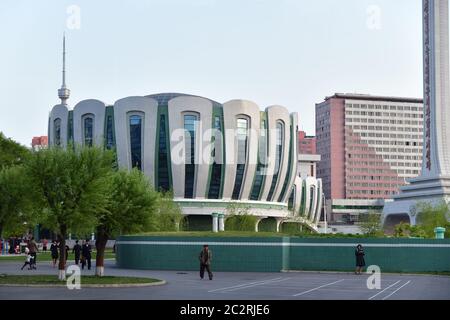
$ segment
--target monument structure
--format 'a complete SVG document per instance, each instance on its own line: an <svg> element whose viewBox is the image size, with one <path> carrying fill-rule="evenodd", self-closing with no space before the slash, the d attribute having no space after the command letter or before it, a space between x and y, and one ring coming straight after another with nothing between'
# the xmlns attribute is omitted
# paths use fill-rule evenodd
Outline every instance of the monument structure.
<svg viewBox="0 0 450 320"><path fill-rule="evenodd" d="M419 202L437 203L443 200L450 202L450 99L449 92L450 88L449 73L449 5L448 0L423 0L423 47L424 79L424 135L423 158L421 175L417 178L411 179L410 184L401 188L399 194L394 197L392 202L385 203L383 218L385 226L394 225L409 218L411 225L416 225L416 213L414 208Z"/></svg>

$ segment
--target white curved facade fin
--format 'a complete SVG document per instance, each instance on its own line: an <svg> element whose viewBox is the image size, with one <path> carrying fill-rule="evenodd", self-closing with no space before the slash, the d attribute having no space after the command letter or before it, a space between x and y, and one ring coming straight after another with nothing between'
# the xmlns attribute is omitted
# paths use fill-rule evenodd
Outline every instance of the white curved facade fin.
<svg viewBox="0 0 450 320"><path fill-rule="evenodd" d="M73 112L73 126L74 142L77 144L83 145L84 139L84 127L83 120L87 117L93 117L93 143L98 146L104 146L104 135L105 115L106 107L105 103L94 99L89 100L84 100L75 105Z"/></svg>
<svg viewBox="0 0 450 320"><path fill-rule="evenodd" d="M240 198L242 200L247 200L249 199L257 164L258 144L260 124L260 109L255 103L243 100L233 100L223 104L223 107L226 148L226 159L225 176L223 194L223 199L231 199L235 183L237 163L238 162L237 149L237 138L235 134L237 127L237 119L241 116L249 120L249 133L247 145L247 158L245 172L242 184Z"/></svg>
<svg viewBox="0 0 450 320"><path fill-rule="evenodd" d="M49 121L49 145L54 147L55 143L55 129L54 125L56 119L61 119L60 142L61 142L60 147L67 147L68 137L68 117L69 111L66 105L60 104L54 106L50 114Z"/></svg>
<svg viewBox="0 0 450 320"><path fill-rule="evenodd" d="M172 150L180 150L184 153L184 115L191 114L198 116L198 126L196 130L195 143L195 165L196 163L193 197L199 199L205 199L207 192L207 186L209 178L209 172L212 161L211 153L213 148L210 143L211 139L212 117L213 105L211 101L205 98L190 96L179 96L168 101L170 146ZM173 189L175 197L183 198L185 194L185 162L184 155L179 153L171 152L171 164L173 179Z"/></svg>
<svg viewBox="0 0 450 320"><path fill-rule="evenodd" d="M298 123L298 117L297 113L293 113L290 115L292 127L290 129L289 146L287 152L288 158L290 153L289 147L290 149L290 140L292 139L293 146L292 147L292 160L290 164L291 168L290 172L290 176L287 176L289 166L289 162L286 170L286 179L289 179L285 194L281 202L287 202L289 198L290 194L290 190L291 190L294 183L295 179L298 174L298 165L297 167L298 159L298 135L297 131ZM284 184L284 178L282 182Z"/></svg>
<svg viewBox="0 0 450 320"><path fill-rule="evenodd" d="M268 130L268 162L267 175L264 183L264 187L261 199L276 202L281 192L286 174L289 161L290 131L290 115L287 109L281 106L271 106L266 109ZM283 141L282 146L281 161L278 167L276 165L276 139L277 141L276 132L277 124L280 120L283 124ZM272 182L276 171L278 172L277 181L270 200L269 198L272 185Z"/></svg>
<svg viewBox="0 0 450 320"><path fill-rule="evenodd" d="M130 143L129 116L133 114L142 114L144 118L143 123L142 160L142 170L145 175L148 176L152 184L155 185L154 176L155 178L155 156L157 123L158 107L158 102L152 98L144 97L129 97L115 101L114 108L114 116L116 140L116 146L118 162L121 168L131 168Z"/></svg>

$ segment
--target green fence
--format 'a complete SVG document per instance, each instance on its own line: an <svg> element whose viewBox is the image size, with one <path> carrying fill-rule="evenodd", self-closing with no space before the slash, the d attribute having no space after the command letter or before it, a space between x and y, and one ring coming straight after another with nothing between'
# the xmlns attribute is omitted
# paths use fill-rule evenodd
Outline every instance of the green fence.
<svg viewBox="0 0 450 320"><path fill-rule="evenodd" d="M366 254L365 259L367 265L377 265L385 272L427 272L450 271L450 240L393 239L309 239L288 237L272 238L219 238L122 236L116 242L116 259L118 267L136 269L165 270L182 270L189 271L198 270L198 256L204 244L208 244L213 254L213 270L218 271L249 272L278 272L284 270L347 271L352 270L355 265L354 251L357 244L363 244Z"/></svg>

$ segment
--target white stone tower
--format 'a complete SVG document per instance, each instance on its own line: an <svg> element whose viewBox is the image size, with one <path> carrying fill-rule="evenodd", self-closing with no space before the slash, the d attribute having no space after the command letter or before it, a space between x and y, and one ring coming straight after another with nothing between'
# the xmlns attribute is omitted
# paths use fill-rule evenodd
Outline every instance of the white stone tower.
<svg viewBox="0 0 450 320"><path fill-rule="evenodd" d="M409 216L411 224L416 224L415 212L411 210L418 202L427 202L434 203L444 200L450 202L450 109L449 42L449 5L448 0L423 0L423 48L424 70L424 138L422 172L420 177L410 180L410 185L402 187L399 195L394 196L393 202L387 202L384 209L384 220L387 225L390 220L396 220L396 218Z"/></svg>

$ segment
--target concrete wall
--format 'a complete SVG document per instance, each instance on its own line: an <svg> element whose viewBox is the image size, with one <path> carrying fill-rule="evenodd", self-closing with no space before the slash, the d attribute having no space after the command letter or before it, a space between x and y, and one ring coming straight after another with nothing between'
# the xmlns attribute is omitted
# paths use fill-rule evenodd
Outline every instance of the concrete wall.
<svg viewBox="0 0 450 320"><path fill-rule="evenodd" d="M423 272L450 271L450 240L392 239L308 239L284 237L264 238L224 238L176 237L153 237L127 236L118 238L116 261L118 266L123 268L161 270L184 270L189 271L198 269L198 256L203 244L208 243L213 255L213 270L217 271L278 272L282 270L312 270L349 271L354 269L355 263L354 251L357 244L361 243L365 248L367 265L378 265L383 272Z"/></svg>

